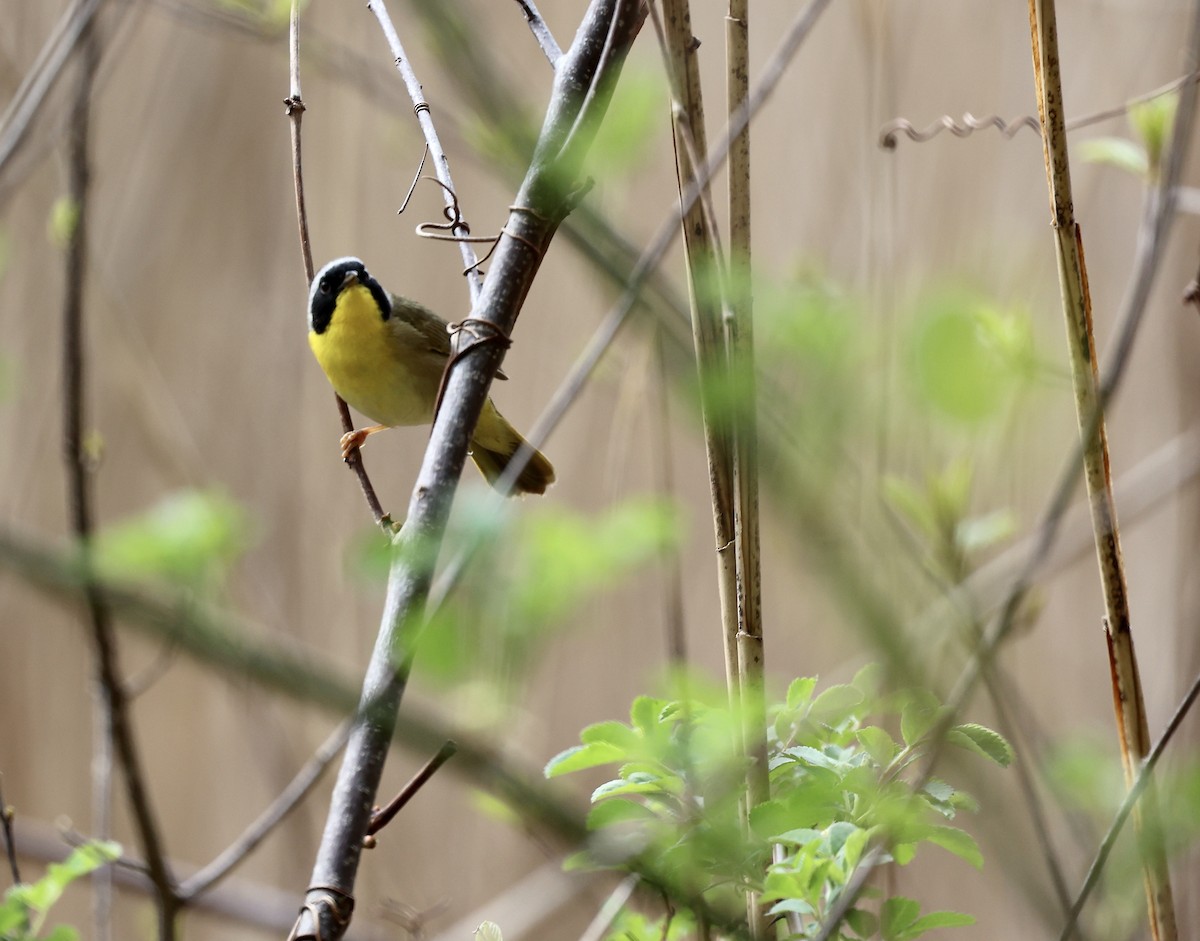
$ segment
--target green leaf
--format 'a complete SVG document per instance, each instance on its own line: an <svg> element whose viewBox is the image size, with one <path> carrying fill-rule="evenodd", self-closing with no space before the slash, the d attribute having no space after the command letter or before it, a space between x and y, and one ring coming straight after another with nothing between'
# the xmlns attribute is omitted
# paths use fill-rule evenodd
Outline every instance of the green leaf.
<svg viewBox="0 0 1200 941"><path fill-rule="evenodd" d="M874 936L879 929L879 920L873 913L863 909L853 908L846 913L845 920L851 931L860 938L868 939Z"/></svg>
<svg viewBox="0 0 1200 941"><path fill-rule="evenodd" d="M660 723L660 716L667 704L665 701L647 696L639 696L634 701L631 707L631 717L634 727L650 735L656 732Z"/></svg>
<svg viewBox="0 0 1200 941"><path fill-rule="evenodd" d="M855 826L854 832L848 835L843 844L841 852L842 857L848 870L852 870L858 865L872 832Z"/></svg>
<svg viewBox="0 0 1200 941"><path fill-rule="evenodd" d="M965 291L947 291L926 301L915 323L908 344L908 364L913 384L924 401L949 419L969 425L977 425L997 416L1011 392L1014 376L999 351L990 344L980 325L977 312L982 305L979 298Z"/></svg>
<svg viewBox="0 0 1200 941"><path fill-rule="evenodd" d="M1174 121L1178 103L1178 91L1135 104L1129 109L1128 116L1131 124L1144 146L1149 166L1156 176L1161 160L1163 150L1173 131Z"/></svg>
<svg viewBox="0 0 1200 941"><path fill-rule="evenodd" d="M904 707L901 714L901 732L905 744L911 747L920 741L932 727L936 721L940 710L940 705L932 694L925 690L920 690L912 692L912 697Z"/></svg>
<svg viewBox="0 0 1200 941"><path fill-rule="evenodd" d="M862 691L849 684L839 684L827 688L814 699L809 708L808 715L813 720L835 726L853 716L854 710L865 701Z"/></svg>
<svg viewBox="0 0 1200 941"><path fill-rule="evenodd" d="M591 808L587 816L587 828L593 831L606 827L634 822L639 823L655 820L653 813L642 804L634 801L624 800L607 800L596 804Z"/></svg>
<svg viewBox="0 0 1200 941"><path fill-rule="evenodd" d="M1131 141L1123 138L1109 137L1100 137L1082 141L1077 144L1077 151L1083 160L1093 163L1110 165L1130 173L1140 178L1146 178L1150 169L1150 162L1146 149Z"/></svg>
<svg viewBox="0 0 1200 941"><path fill-rule="evenodd" d="M810 700L818 679L814 677L802 677L792 681L788 688L786 698L787 709L794 711L798 710Z"/></svg>
<svg viewBox="0 0 1200 941"><path fill-rule="evenodd" d="M772 842L785 843L790 843L800 845L806 845L816 840L822 839L824 835L822 831L810 828L799 828L776 835L771 838Z"/></svg>
<svg viewBox="0 0 1200 941"><path fill-rule="evenodd" d="M884 941L901 941L902 933L916 922L920 914L920 904L915 900L900 896L893 896L885 901L881 907L880 920L880 931Z"/></svg>
<svg viewBox="0 0 1200 941"><path fill-rule="evenodd" d="M1010 766L1014 758L1013 749L1006 739L998 733L982 725L974 723L956 725L947 736L947 742L972 751L1004 767Z"/></svg>
<svg viewBox="0 0 1200 941"><path fill-rule="evenodd" d="M73 927L64 925L60 925L52 929L49 934L44 935L43 941L78 941L79 937L78 931Z"/></svg>
<svg viewBox="0 0 1200 941"><path fill-rule="evenodd" d="M502 933L500 928L496 923L489 921L483 921L474 932L475 941L503 941Z"/></svg>
<svg viewBox="0 0 1200 941"><path fill-rule="evenodd" d="M907 865L915 858L916 848L912 843L896 843L891 849L890 854L897 865L903 866Z"/></svg>
<svg viewBox="0 0 1200 941"><path fill-rule="evenodd" d="M969 926L975 923L976 919L972 915L950 911L937 911L922 916L913 922L897 936L897 941L909 941L928 931L936 928Z"/></svg>
<svg viewBox="0 0 1200 941"><path fill-rule="evenodd" d="M922 791L938 802L949 802L956 792L954 788L945 782L940 780L931 778L923 787Z"/></svg>
<svg viewBox="0 0 1200 941"><path fill-rule="evenodd" d="M787 913L792 913L802 915L815 915L816 912L813 906L804 900L796 898L786 898L779 901L769 909L767 914L772 915L777 915Z"/></svg>
<svg viewBox="0 0 1200 941"><path fill-rule="evenodd" d="M859 742L871 758L874 763L881 768L886 768L896 755L898 748L891 736L887 731L877 726L867 726L857 731L856 736Z"/></svg>
<svg viewBox="0 0 1200 941"><path fill-rule="evenodd" d="M634 775L629 779L615 779L601 785L594 790L591 796L592 802L614 797L644 794L670 794L678 792L681 787L677 779L669 777L653 777L646 775Z"/></svg>
<svg viewBox="0 0 1200 941"><path fill-rule="evenodd" d="M954 539L956 544L961 551L968 554L986 550L1010 538L1016 530L1016 516L1009 510L998 510L993 512L959 521L955 527Z"/></svg>
<svg viewBox="0 0 1200 941"><path fill-rule="evenodd" d="M121 852L120 844L109 841L91 841L75 848L63 862L50 864L42 878L34 883L21 886L23 902L38 913L45 913L57 902L69 884L79 878L118 858Z"/></svg>
<svg viewBox="0 0 1200 941"><path fill-rule="evenodd" d="M6 891L0 906L0 938L6 939L12 936L18 936L18 932L27 928L29 919L29 910L22 900L19 886L13 886Z"/></svg>
<svg viewBox="0 0 1200 941"><path fill-rule="evenodd" d="M544 769L545 777L552 778L565 774L598 766L623 761L626 756L624 751L607 742L598 742L590 744L570 747L549 760Z"/></svg>
<svg viewBox="0 0 1200 941"><path fill-rule="evenodd" d="M580 732L580 741L585 744L609 744L621 750L630 757L639 747L641 740L635 731L624 724L614 720L610 720L593 724L586 727Z"/></svg>
<svg viewBox="0 0 1200 941"><path fill-rule="evenodd" d="M972 836L959 828L948 826L937 826L931 828L929 833L925 835L924 839L943 848L967 861L977 868L982 869L984 861L980 849Z"/></svg>

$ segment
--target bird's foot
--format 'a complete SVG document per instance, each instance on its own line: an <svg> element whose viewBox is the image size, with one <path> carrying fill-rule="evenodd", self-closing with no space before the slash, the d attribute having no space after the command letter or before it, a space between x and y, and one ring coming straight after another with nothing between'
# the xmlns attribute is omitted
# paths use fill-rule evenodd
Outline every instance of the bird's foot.
<svg viewBox="0 0 1200 941"><path fill-rule="evenodd" d="M355 452L359 451L369 436L378 432L386 430L390 426L382 425L377 425L366 428L353 430L344 434L340 440L340 448L343 461L350 462Z"/></svg>

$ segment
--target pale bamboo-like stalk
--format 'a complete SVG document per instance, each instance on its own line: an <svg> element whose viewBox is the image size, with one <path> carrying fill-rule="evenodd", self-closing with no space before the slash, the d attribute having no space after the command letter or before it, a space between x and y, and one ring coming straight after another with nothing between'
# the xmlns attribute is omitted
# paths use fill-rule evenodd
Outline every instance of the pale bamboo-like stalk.
<svg viewBox="0 0 1200 941"><path fill-rule="evenodd" d="M762 622L759 514L757 391L754 350L751 275L751 173L749 125L734 138L730 151L728 180L729 254L737 286L728 296L727 341L740 404L735 413L735 538L738 599L738 658L745 753L750 760L747 773L748 799L750 808L769 799L764 696L764 650ZM727 106L731 122L745 106L750 92L749 73L748 0L729 0L726 22Z"/></svg>
<svg viewBox="0 0 1200 941"><path fill-rule="evenodd" d="M1092 316L1080 226L1075 222L1066 136L1054 0L1029 0L1032 54L1064 314L1083 455L1084 470L1105 605L1105 627L1120 748L1127 786L1132 787L1140 766L1151 747L1140 678L1133 641L1128 594L1114 501L1093 331ZM1167 861L1161 838L1161 823L1153 789L1149 787L1134 818L1140 839L1150 925L1155 941L1175 941L1177 929Z"/></svg>
<svg viewBox="0 0 1200 941"><path fill-rule="evenodd" d="M740 700L737 639L737 582L734 522L734 494L733 441L714 412L713 390L728 370L720 307L713 301L712 292L699 283L705 273L701 267L714 261L711 233L700 199L682 211L682 226L689 277L689 297L698 371L718 567L718 583L726 672L732 704ZM691 154L707 151L703 104L688 0L664 0L662 7L665 45L674 101L672 111L678 183L682 194L697 181L697 168Z"/></svg>
<svg viewBox="0 0 1200 941"><path fill-rule="evenodd" d="M724 297L714 298L711 284L722 263L714 216L702 187L699 203L681 212L689 279L689 293L718 561L718 579L727 681L731 704L742 712L743 723L737 746L750 756L744 812L767 797L767 773L762 713L762 645L758 614L758 575L747 578L743 563L748 560L757 573L757 520L742 520L740 509L756 510L757 490L753 485L753 449L748 463L738 446L748 427L740 421L731 424L717 412L712 392L730 377L730 344L740 333ZM663 0L663 30L673 102L671 115L680 199L695 183L707 147L704 109L688 0ZM740 206L739 235L748 250L748 125L730 142L731 175L737 170L746 202ZM754 937L765 937L767 927L756 895L747 897L747 919ZM734 117L745 108L749 79L744 75L729 108ZM738 490L739 473L743 483L751 484L749 498ZM742 539L751 535L754 547L748 551ZM731 325L728 338L722 321Z"/></svg>
<svg viewBox="0 0 1200 941"><path fill-rule="evenodd" d="M736 500L734 522L738 622L737 627L738 678L742 724L742 746L747 759L746 809L748 828L750 810L770 799L764 681L765 657L762 619L760 555L757 390L754 346L751 251L751 187L750 128L748 124L733 140L730 150L728 180L729 256L736 287L727 295L726 340L739 404L734 413L734 480ZM726 22L727 110L731 123L745 107L749 97L749 0L729 0ZM757 937L765 937L767 930L760 901L756 895L750 899L751 926Z"/></svg>

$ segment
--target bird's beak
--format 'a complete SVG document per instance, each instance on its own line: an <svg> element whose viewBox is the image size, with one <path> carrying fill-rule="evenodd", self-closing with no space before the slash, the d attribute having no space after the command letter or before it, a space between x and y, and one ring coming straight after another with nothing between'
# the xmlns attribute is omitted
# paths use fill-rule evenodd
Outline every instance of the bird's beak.
<svg viewBox="0 0 1200 941"><path fill-rule="evenodd" d="M358 282L358 274L354 271L347 271L342 282L342 289L350 285Z"/></svg>

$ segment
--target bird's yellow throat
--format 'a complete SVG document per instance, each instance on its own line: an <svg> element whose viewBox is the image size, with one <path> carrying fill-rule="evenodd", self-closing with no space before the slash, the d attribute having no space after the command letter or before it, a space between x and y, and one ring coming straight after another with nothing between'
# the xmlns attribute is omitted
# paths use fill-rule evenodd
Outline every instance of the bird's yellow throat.
<svg viewBox="0 0 1200 941"><path fill-rule="evenodd" d="M323 333L309 332L308 336L311 349L334 387L343 398L358 410L387 424L392 410L378 400L390 398L387 387L391 385L396 369L395 355L387 336L388 329L379 307L368 288L360 284L352 284L339 293L332 318Z"/></svg>

